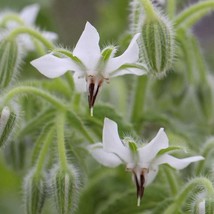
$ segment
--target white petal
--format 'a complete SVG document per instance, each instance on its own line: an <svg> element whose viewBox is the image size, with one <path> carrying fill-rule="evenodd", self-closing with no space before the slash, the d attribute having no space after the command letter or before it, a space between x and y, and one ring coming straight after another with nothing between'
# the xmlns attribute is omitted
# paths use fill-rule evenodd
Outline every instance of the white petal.
<svg viewBox="0 0 214 214"><path fill-rule="evenodd" d="M200 156L195 156L187 158L181 159L179 159L167 154L163 154L165 155L162 155L156 159L155 158L154 165L167 164L168 164L172 167L179 170L184 168L188 166L190 163L195 162L202 160L204 160L204 157Z"/></svg>
<svg viewBox="0 0 214 214"><path fill-rule="evenodd" d="M155 138L151 139L153 140L145 146L141 148L138 149L139 154L140 162L141 167L143 167L147 168L149 165L151 160L154 159L158 152L162 149L168 148L168 138L163 128L161 128L155 137Z"/></svg>
<svg viewBox="0 0 214 214"><path fill-rule="evenodd" d="M67 72L68 70L73 71L75 68L76 70L76 65L68 58L60 58L55 56L51 54L48 54L32 61L31 62L31 63L38 71L44 75L49 78L55 78L60 76Z"/></svg>
<svg viewBox="0 0 214 214"><path fill-rule="evenodd" d="M138 61L139 57L139 48L136 40L139 38L140 34L136 34L133 38L131 42L125 52L120 56L110 59L109 60L106 65L105 72L110 74L112 72L118 69L124 64L130 63L134 63Z"/></svg>
<svg viewBox="0 0 214 214"><path fill-rule="evenodd" d="M90 71L94 72L101 56L99 44L99 40L100 38L98 33L96 29L88 22L87 22L84 30L73 52L73 55L78 57L88 69Z"/></svg>
<svg viewBox="0 0 214 214"><path fill-rule="evenodd" d="M87 90L86 85L87 87L87 84L85 78L80 78L76 72L73 76L74 81L76 90L81 93L82 92L86 92Z"/></svg>
<svg viewBox="0 0 214 214"><path fill-rule="evenodd" d="M110 74L111 77L115 77L124 75L129 74L131 74L139 76L146 74L147 72L144 70L136 68L126 68L128 69L119 70L115 72L112 74Z"/></svg>
<svg viewBox="0 0 214 214"><path fill-rule="evenodd" d="M32 5L25 7L20 13L21 18L24 20L27 25L32 25L34 24L40 8L41 7L37 4L32 4Z"/></svg>
<svg viewBox="0 0 214 214"><path fill-rule="evenodd" d="M89 146L88 149L92 156L101 164L108 167L115 167L121 164L122 162L115 154L111 153L109 153L103 150L103 145L100 143L96 143L96 144Z"/></svg>
<svg viewBox="0 0 214 214"><path fill-rule="evenodd" d="M130 152L128 148L124 146L118 134L118 129L117 124L113 121L107 118L104 119L103 136L103 147L105 151L113 153L119 156L124 162L129 163L131 162L131 157Z"/></svg>

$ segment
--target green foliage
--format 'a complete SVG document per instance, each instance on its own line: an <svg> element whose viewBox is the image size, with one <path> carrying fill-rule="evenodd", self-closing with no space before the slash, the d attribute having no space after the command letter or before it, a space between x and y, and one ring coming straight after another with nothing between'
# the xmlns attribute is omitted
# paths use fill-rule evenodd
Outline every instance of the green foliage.
<svg viewBox="0 0 214 214"><path fill-rule="evenodd" d="M47 8L43 8L36 22L28 26L17 12L14 16L8 16L6 21L2 18L0 22L0 142L1 149L0 160L0 213L8 214L17 213L73 214L150 213L154 214L159 213L169 214L176 213L200 213L200 209L205 209L207 214L213 214L214 189L213 185L214 109L213 65L207 65L206 60L197 38L190 28L203 17L214 10L214 0L200 1L181 10L180 4L187 5L187 1L179 2L175 0L168 0L161 9L153 4L156 1L138 0L110 0L96 3L99 13L95 22L100 26L101 46L107 47L102 51L101 63L107 63L116 49L122 52L136 33L141 33L141 39L139 43L141 55L140 63L147 63L148 68L128 63L119 68L148 70L158 75L150 75L122 78L118 77L115 82L104 77L99 97L94 107L94 117L90 116L86 99L87 95L76 90L76 77L69 71L63 77L50 80L38 74L30 65L30 61L42 55L51 51L60 59L68 57L80 67L84 66L81 62L70 50L58 46L50 39L46 38L42 31L36 25L52 27L51 14L46 12ZM100 166L88 153L88 145L102 141L102 134L103 122L106 117L115 121L118 125L118 131L121 139L128 140L127 144L133 153L137 152L137 144L141 144L151 139L160 127L164 127L169 138L169 147L160 151L159 156L168 153L172 153L181 158L180 150L186 151L192 155L196 154L204 156L205 160L194 164L181 172L177 172L167 165L159 166L159 172L153 183L146 187L141 206L137 206L135 185L131 182L131 173L126 173L123 166L112 169ZM30 1L25 0L13 2L2 0L0 5L20 8ZM31 50L27 49L19 39L24 35L34 44ZM22 208L19 191L24 177L23 191L24 203ZM112 40L117 42L113 45L106 44L107 38L112 44ZM41 1L43 6L52 3L48 1ZM7 105L11 108L9 112L3 112ZM142 2L147 2L150 6L142 6ZM13 22L12 27L6 27L9 22ZM161 78L155 78L164 73Z"/></svg>

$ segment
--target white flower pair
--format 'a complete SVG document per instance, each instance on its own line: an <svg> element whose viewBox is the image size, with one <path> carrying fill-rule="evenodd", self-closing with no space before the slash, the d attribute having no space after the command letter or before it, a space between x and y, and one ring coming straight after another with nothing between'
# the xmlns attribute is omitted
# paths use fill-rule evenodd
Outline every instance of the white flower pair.
<svg viewBox="0 0 214 214"><path fill-rule="evenodd" d="M145 64L139 63L139 48L137 42L137 40L140 34L136 34L133 38L125 52L121 56L114 57L116 52L116 48L112 46L106 47L101 51L99 44L99 35L96 29L89 23L87 23L83 32L72 53L66 54L56 50L31 62L32 65L39 70L39 72L49 78L53 78L60 77L68 71L72 71L76 87L80 91L88 91L89 103L89 107L92 113L95 100L100 87L104 81L110 78L127 74L142 75L147 73L147 68ZM138 200L138 205L140 205L140 201L143 195L145 186L149 185L154 179L158 172L159 165L163 164L167 164L176 169L182 169L187 167L190 163L205 159L201 156L197 156L181 159L176 158L169 154L169 146L167 136L163 128L161 128L155 138L147 145L138 147L136 143L126 138L121 140L118 134L117 125L115 122L105 117L103 131L103 142L89 146L88 148L93 157L100 163L108 167L115 167L121 164L125 164L127 169L132 172L133 179L136 184Z"/></svg>

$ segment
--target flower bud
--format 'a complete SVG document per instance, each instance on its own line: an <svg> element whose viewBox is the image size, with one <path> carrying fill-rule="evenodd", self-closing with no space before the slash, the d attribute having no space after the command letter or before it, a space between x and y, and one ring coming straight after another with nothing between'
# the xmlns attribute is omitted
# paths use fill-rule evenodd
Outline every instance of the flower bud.
<svg viewBox="0 0 214 214"><path fill-rule="evenodd" d="M17 72L18 67L20 63L20 59L19 54L18 47L15 41L7 39L3 39L0 43L0 85L0 89L2 89L8 86L13 78L14 78Z"/></svg>
<svg viewBox="0 0 214 214"><path fill-rule="evenodd" d="M146 13L146 16L143 23L141 31L141 52L142 60L146 62L149 70L152 74L159 77L164 75L170 68L173 60L174 54L174 35L172 27L170 22L166 18L161 15L154 9L154 14L150 16L149 17L149 13Z"/></svg>
<svg viewBox="0 0 214 214"><path fill-rule="evenodd" d="M10 108L6 106L7 107L4 107L0 115L0 147L5 144L5 143L9 137L12 132L15 125L16 118L16 114L12 112L11 112Z"/></svg>
<svg viewBox="0 0 214 214"><path fill-rule="evenodd" d="M23 186L24 192L24 200L25 210L26 214L40 214L42 211L43 206L45 201L46 195L47 190L45 181L45 177L43 174L39 175L37 175L35 174L35 170L33 169L26 177L24 180L24 188Z"/></svg>
<svg viewBox="0 0 214 214"><path fill-rule="evenodd" d="M58 214L66 214L73 213L73 212L76 207L78 199L79 185L79 176L76 169L71 165L70 164L67 170L63 170L58 166L53 169L51 173L51 191L53 198L57 211Z"/></svg>

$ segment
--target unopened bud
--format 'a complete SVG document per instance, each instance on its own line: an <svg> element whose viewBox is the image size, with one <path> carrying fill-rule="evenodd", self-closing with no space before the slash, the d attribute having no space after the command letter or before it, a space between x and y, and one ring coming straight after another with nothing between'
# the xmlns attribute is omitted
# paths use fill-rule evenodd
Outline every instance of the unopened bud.
<svg viewBox="0 0 214 214"><path fill-rule="evenodd" d="M0 147L5 144L12 132L14 128L16 119L16 114L12 112L11 112L10 108L6 106L7 107L4 107L0 115Z"/></svg>
<svg viewBox="0 0 214 214"><path fill-rule="evenodd" d="M73 213L77 205L78 198L79 194L79 176L76 169L71 165L69 165L68 169L65 171L57 167L52 170L51 177L51 187L54 203L56 207L57 211L58 214L68 214Z"/></svg>
<svg viewBox="0 0 214 214"><path fill-rule="evenodd" d="M45 201L46 195L46 190L45 176L41 174L36 176L35 171L36 170L32 170L26 177L24 180L24 200L25 210L26 214L40 214L42 211L43 206Z"/></svg>
<svg viewBox="0 0 214 214"><path fill-rule="evenodd" d="M20 60L18 48L16 41L11 40L7 39L3 39L0 43L0 78L0 89L7 87L15 76L17 72L20 62Z"/></svg>
<svg viewBox="0 0 214 214"><path fill-rule="evenodd" d="M147 6L145 9L145 17L144 22L142 26L141 33L141 52L142 58L147 64L149 71L154 75L159 77L164 75L171 67L174 56L174 35L172 26L169 20L158 12L157 9L153 8L152 13L146 13Z"/></svg>

